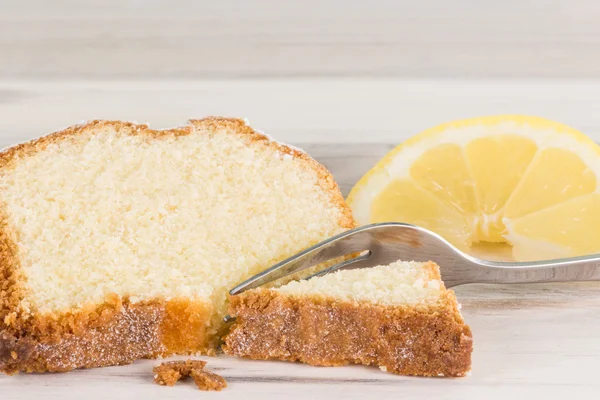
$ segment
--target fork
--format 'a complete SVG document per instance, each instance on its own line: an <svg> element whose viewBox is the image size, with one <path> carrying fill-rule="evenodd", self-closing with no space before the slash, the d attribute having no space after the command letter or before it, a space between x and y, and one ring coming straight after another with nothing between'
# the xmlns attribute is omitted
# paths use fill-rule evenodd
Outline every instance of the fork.
<svg viewBox="0 0 600 400"><path fill-rule="evenodd" d="M230 295L235 295L333 259L345 257L343 261L305 278L308 279L344 269L366 268L381 265L389 264L398 260L433 261L439 265L442 278L447 288L470 283L522 283L584 281L593 281L600 280L600 254L586 256L530 262L504 262L483 260L464 253L437 234L423 228L411 224L389 222L368 225L344 232L317 244L279 263L239 284L230 291Z"/></svg>

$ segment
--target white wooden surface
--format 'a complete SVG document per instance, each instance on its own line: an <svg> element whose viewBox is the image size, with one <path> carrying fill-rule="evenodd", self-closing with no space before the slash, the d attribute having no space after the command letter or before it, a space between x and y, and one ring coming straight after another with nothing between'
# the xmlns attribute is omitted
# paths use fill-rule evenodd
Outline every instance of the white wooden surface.
<svg viewBox="0 0 600 400"><path fill-rule="evenodd" d="M4 146L31 138L83 119L96 118L121 118L151 122L153 126L166 127L183 122L186 118L215 114L249 117L256 126L279 139L298 144L331 169L345 192L384 153L407 136L445 120L494 113L520 112L542 115L569 123L600 140L599 82L505 81L307 80L277 80L254 81L152 81L140 82L108 81L0 82L0 145ZM66 399L140 398L195 398L199 397L264 399L289 398L389 398L414 397L448 399L566 398L595 400L600 392L600 382L597 378L600 362L600 283L513 286L467 286L456 289L466 318L474 333L473 373L464 379L427 379L398 377L367 367L319 368L286 363L254 362L223 357L207 358L211 367L229 380L231 387L220 393L199 393L189 382L170 389L152 384L153 360L139 361L133 365L49 375L0 376L0 399L33 399L59 397Z"/></svg>
<svg viewBox="0 0 600 400"><path fill-rule="evenodd" d="M197 78L202 77L393 76L464 78L507 77L600 77L600 3L595 0L372 0L306 0L302 1L246 0L86 0L1 0L0 5L0 76L24 78L123 77L134 79L153 77Z"/></svg>

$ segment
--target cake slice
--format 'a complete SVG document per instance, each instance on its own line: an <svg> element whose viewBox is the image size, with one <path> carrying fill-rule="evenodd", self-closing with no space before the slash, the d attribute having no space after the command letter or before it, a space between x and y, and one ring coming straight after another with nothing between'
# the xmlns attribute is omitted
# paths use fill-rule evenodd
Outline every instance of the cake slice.
<svg viewBox="0 0 600 400"><path fill-rule="evenodd" d="M271 359L303 362L320 366L337 366L351 363L379 366L382 370L398 374L425 376L464 376L471 368L472 338L470 328L464 323L454 292L446 289L440 277L439 267L432 262L424 263L399 261L389 265L370 268L340 271L308 280L291 282L278 288L259 288L231 297L229 313L237 319L225 339L224 351L229 354L257 359Z"/></svg>
<svg viewBox="0 0 600 400"><path fill-rule="evenodd" d="M220 343L228 290L250 276L307 247L354 226L351 215L329 171L301 151L275 142L238 119L210 118L192 121L177 129L155 131L143 125L114 121L92 121L0 152L0 372L55 371L129 363L138 358L163 356L175 353L212 353Z"/></svg>

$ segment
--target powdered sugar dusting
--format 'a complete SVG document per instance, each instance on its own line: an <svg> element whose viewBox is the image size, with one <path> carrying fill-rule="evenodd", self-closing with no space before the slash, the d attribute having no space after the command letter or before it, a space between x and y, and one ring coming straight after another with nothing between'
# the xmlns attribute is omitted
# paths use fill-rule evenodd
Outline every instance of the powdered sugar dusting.
<svg viewBox="0 0 600 400"><path fill-rule="evenodd" d="M119 364L129 363L141 358L154 357L165 350L160 340L159 326L162 321L164 311L159 306L149 305L142 305L138 306L124 306L121 311L116 313L107 325L85 331L81 334L67 334L57 343L39 343L34 350L46 361L48 371L65 371L82 367L88 368Z"/></svg>

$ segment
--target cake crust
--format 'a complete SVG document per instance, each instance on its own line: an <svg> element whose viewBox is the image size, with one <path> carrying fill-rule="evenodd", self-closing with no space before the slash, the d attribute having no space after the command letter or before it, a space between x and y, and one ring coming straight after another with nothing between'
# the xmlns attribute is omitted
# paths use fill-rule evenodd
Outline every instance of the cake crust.
<svg viewBox="0 0 600 400"><path fill-rule="evenodd" d="M458 311L455 297L450 291L446 292L437 306L424 305L415 307L387 306L362 302L348 302L320 296L290 296L266 289L257 289L230 298L230 315L237 317L225 341L224 350L227 354L263 360L271 359L302 362L318 366L338 366L352 363L379 366L382 370L402 375L463 377L471 368L472 337L470 329L463 321Z"/></svg>
<svg viewBox="0 0 600 400"><path fill-rule="evenodd" d="M5 330L0 333L0 356L2 372L12 374L22 371L31 372L63 372L78 368L89 368L110 365L120 365L130 363L140 358L158 356L166 350L161 340L161 323L165 315L165 307L159 302L133 304L113 303L108 302L98 307L94 312L86 315L89 319L85 321L82 313L73 318L64 317L56 322L80 324L79 326L65 327L61 330L55 328L44 333L17 335Z"/></svg>
<svg viewBox="0 0 600 400"><path fill-rule="evenodd" d="M192 370L190 374L196 385L200 390L207 391L220 391L227 387L227 383L225 379L219 375L205 370Z"/></svg>
<svg viewBox="0 0 600 400"><path fill-rule="evenodd" d="M175 353L214 353L219 340L210 340L206 327L212 316L211 304L191 299L154 299L149 302L130 304L127 298L109 297L103 304L93 304L77 310L67 310L58 314L40 314L22 302L26 288L26 278L20 269L17 248L13 239L18 234L15 227L10 226L4 205L0 204L0 372L11 374L19 372L67 371L73 369L125 364L140 358L154 358ZM349 229L355 226L352 215L330 173L321 165L305 153L274 141L254 130L240 119L210 117L191 121L186 126L165 130L153 130L147 126L126 122L97 120L82 124L7 149L0 153L0 171L8 169L19 160L43 150L50 144L71 140L84 133L106 127L136 135L142 135L151 140L188 135L198 129L209 133L226 130L246 139L249 145L263 145L302 161L302 166L318 173L318 183L330 196L331 205L341 210L339 226Z"/></svg>

